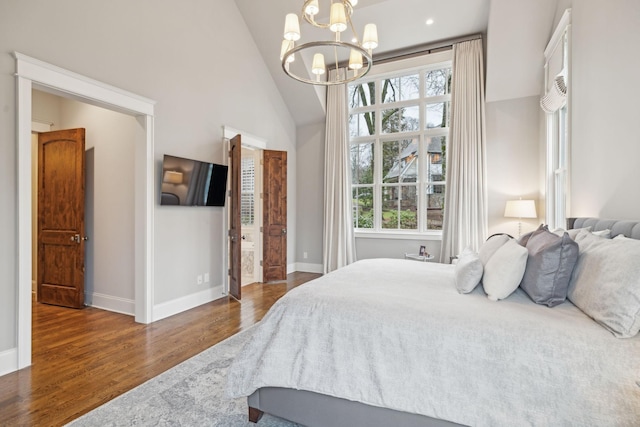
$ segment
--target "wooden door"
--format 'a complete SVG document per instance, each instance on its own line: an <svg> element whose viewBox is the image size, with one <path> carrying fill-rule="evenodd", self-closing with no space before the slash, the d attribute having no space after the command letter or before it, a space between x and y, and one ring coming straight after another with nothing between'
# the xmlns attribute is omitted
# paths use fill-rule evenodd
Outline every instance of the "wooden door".
<svg viewBox="0 0 640 427"><path fill-rule="evenodd" d="M84 220L85 166L85 129L72 129L59 131L40 133L38 137L38 241L37 293L39 302L81 309L84 305L84 270L85 238Z"/></svg>
<svg viewBox="0 0 640 427"><path fill-rule="evenodd" d="M263 282L286 280L287 262L287 152L280 151L265 150L263 154L263 187Z"/></svg>
<svg viewBox="0 0 640 427"><path fill-rule="evenodd" d="M241 214L240 210L241 194L241 136L237 135L230 140L230 191L231 195L230 199L230 203L229 256L229 291L230 295L237 299L241 299L241 244L240 240L241 230Z"/></svg>

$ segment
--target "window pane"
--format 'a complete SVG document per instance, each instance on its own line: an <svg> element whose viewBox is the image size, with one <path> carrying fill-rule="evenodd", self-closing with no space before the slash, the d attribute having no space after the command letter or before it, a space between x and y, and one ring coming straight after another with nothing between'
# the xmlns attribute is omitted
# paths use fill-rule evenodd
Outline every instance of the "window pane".
<svg viewBox="0 0 640 427"><path fill-rule="evenodd" d="M430 230L442 230L443 215L445 196L445 185L427 185L427 228Z"/></svg>
<svg viewBox="0 0 640 427"><path fill-rule="evenodd" d="M354 114L349 116L349 127L350 137L365 136L373 135L375 132L375 112L367 112L365 113Z"/></svg>
<svg viewBox="0 0 640 427"><path fill-rule="evenodd" d="M373 187L359 187L353 189L353 201L352 199L353 208L354 228L373 228Z"/></svg>
<svg viewBox="0 0 640 427"><path fill-rule="evenodd" d="M354 108L366 106L373 105L375 101L375 82L370 82L357 85L350 85L348 88L348 93L349 107Z"/></svg>
<svg viewBox="0 0 640 427"><path fill-rule="evenodd" d="M381 98L383 103L387 103L401 101L410 100L419 98L419 74L413 74L411 75L385 79L382 83L382 89Z"/></svg>
<svg viewBox="0 0 640 427"><path fill-rule="evenodd" d="M383 142L382 149L383 153L382 158L383 167L382 171L383 177L383 183L416 182L418 171L418 139L406 139L399 141L389 141Z"/></svg>
<svg viewBox="0 0 640 427"><path fill-rule="evenodd" d="M427 176L426 178L427 182L436 182L445 180L446 170L445 171L446 163L446 136L438 136L436 137L430 137L426 138L428 159L427 160Z"/></svg>
<svg viewBox="0 0 640 427"><path fill-rule="evenodd" d="M444 95L451 93L451 69L448 68L438 70L428 71L425 76L425 88L427 97Z"/></svg>
<svg viewBox="0 0 640 427"><path fill-rule="evenodd" d="M255 209L254 209L255 171L254 157L243 157L241 160L241 198L240 202L241 220L242 225L254 225L254 215Z"/></svg>
<svg viewBox="0 0 640 427"><path fill-rule="evenodd" d="M357 144L351 145L351 162L352 184L373 184L373 175L374 159L373 142Z"/></svg>
<svg viewBox="0 0 640 427"><path fill-rule="evenodd" d="M412 107L407 107L382 110L382 133L394 133L399 132L414 131L419 129L419 106L410 106Z"/></svg>
<svg viewBox="0 0 640 427"><path fill-rule="evenodd" d="M414 185L404 185L400 186L391 186L383 187L382 225L383 229L417 229L417 187Z"/></svg>
<svg viewBox="0 0 640 427"><path fill-rule="evenodd" d="M426 129L449 127L449 102L442 102L440 103L431 103L426 105Z"/></svg>
<svg viewBox="0 0 640 427"><path fill-rule="evenodd" d="M399 186L394 186L392 187L383 187L382 192L382 228L387 229L399 229L398 212Z"/></svg>

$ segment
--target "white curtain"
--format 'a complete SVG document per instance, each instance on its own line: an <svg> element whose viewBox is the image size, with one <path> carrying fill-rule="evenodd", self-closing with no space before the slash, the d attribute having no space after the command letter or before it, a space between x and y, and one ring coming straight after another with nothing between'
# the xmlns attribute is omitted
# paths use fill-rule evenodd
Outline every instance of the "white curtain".
<svg viewBox="0 0 640 427"><path fill-rule="evenodd" d="M323 268L325 274L356 261L352 213L351 175L350 168L350 151L348 133L348 122L347 89L346 85L328 86L327 92L325 146L324 189L325 196L324 205L323 246ZM329 73L336 73L332 69Z"/></svg>
<svg viewBox="0 0 640 427"><path fill-rule="evenodd" d="M488 216L486 174L486 148L485 111L482 40L478 39L455 44L453 49L454 56L453 63L450 136L447 157L445 209L443 227L443 236L440 261L448 263L451 257L457 255L467 246L477 251L487 236L488 229L487 220Z"/></svg>

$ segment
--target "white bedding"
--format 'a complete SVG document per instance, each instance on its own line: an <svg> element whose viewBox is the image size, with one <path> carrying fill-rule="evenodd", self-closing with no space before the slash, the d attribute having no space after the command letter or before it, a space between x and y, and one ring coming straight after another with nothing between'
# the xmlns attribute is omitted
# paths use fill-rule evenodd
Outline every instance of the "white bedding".
<svg viewBox="0 0 640 427"><path fill-rule="evenodd" d="M568 302L553 308L534 304L520 289L506 300L495 302L488 300L480 286L470 294L457 294L453 276L453 266L404 260L377 259L360 261L292 290L277 302L256 328L252 339L237 358L229 371L228 394L233 397L248 396L258 388L267 386L300 389L475 426L574 426L640 425L640 336L619 340Z"/></svg>

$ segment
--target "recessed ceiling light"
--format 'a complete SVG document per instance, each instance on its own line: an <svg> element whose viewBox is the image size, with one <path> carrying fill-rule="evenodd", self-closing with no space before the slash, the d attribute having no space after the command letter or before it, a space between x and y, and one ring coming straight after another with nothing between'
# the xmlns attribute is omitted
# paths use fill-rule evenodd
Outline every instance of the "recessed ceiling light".
<svg viewBox="0 0 640 427"><path fill-rule="evenodd" d="M426 20L426 25L432 25L434 22L434 20L430 18Z"/></svg>

